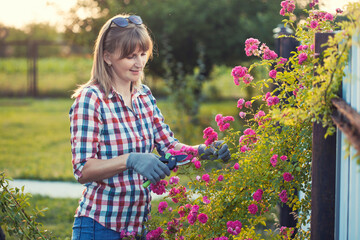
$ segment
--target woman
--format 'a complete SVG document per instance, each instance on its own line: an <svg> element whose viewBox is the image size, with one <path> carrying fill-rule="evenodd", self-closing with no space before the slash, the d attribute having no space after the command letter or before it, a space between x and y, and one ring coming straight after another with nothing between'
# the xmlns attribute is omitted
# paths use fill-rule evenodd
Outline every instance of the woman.
<svg viewBox="0 0 360 240"><path fill-rule="evenodd" d="M142 186L146 180L150 180L153 184L170 175L170 169L159 160L159 156L152 153L155 147L160 155L164 155L169 149L180 150L184 144L180 143L174 137L168 125L164 124L164 119L149 88L141 83L144 68L148 60L152 55L153 43L146 27L139 16L131 15L117 15L106 22L101 29L95 45L93 65L90 80L85 84L79 87L72 96L76 99L70 110L72 161L75 178L86 187L75 214L75 219L73 229L73 239L121 239L120 232L125 231L137 234L139 240L147 236L143 224L147 219L150 208L151 195L149 189ZM203 159L208 159L214 155L227 161L230 157L228 147L224 144L217 142L218 150L207 148L203 145L196 146Z"/></svg>

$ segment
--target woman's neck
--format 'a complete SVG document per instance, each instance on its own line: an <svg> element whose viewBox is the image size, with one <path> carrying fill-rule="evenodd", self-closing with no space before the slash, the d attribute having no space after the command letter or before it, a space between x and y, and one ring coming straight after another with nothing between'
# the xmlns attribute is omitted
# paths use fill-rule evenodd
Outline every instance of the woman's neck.
<svg viewBox="0 0 360 240"><path fill-rule="evenodd" d="M117 93L120 94L126 106L127 106L132 110L133 110L132 101L132 97L131 93L132 85L133 84L129 83L129 86L119 85L121 86L117 85L117 87L115 84L114 88Z"/></svg>
<svg viewBox="0 0 360 240"><path fill-rule="evenodd" d="M128 85L124 85L116 84L112 87L115 89L116 93L117 92L124 97L131 96L132 84L130 83Z"/></svg>

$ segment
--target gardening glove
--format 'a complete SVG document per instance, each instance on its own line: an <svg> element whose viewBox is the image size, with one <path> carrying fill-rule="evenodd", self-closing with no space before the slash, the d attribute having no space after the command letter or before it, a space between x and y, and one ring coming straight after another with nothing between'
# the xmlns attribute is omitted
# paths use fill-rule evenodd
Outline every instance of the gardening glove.
<svg viewBox="0 0 360 240"><path fill-rule="evenodd" d="M164 163L160 161L158 156L154 154L150 153L130 153L126 163L127 169L131 169L135 170L135 171L148 179L151 183L155 184L161 180L159 179L164 179L166 174L168 177L170 174L170 170Z"/></svg>
<svg viewBox="0 0 360 240"><path fill-rule="evenodd" d="M198 154L202 160L210 160L221 159L225 162L227 162L230 158L230 152L226 143L223 142L225 141L215 141L215 142L208 146L207 148L205 144L203 144L199 145L198 150Z"/></svg>

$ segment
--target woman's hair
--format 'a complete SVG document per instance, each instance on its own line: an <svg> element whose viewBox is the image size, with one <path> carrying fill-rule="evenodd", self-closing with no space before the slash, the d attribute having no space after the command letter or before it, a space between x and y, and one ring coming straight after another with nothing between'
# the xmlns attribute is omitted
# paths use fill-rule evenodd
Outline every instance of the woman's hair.
<svg viewBox="0 0 360 240"><path fill-rule="evenodd" d="M124 58L133 53L139 47L141 51L147 52L148 58L152 58L153 47L153 43L149 33L145 25L144 24L136 25L129 21L128 27L120 27L113 23L112 20L119 17L126 18L130 16L126 14L121 14L115 16L107 21L102 27L97 38L94 49L93 63L90 80L76 89L72 97L75 98L79 95L83 88L91 85L98 84L105 92L105 97L107 97L113 85L112 67L106 64L104 57L104 52L114 53L119 55L120 58ZM136 83L132 84L132 88L138 88L141 84L143 76Z"/></svg>

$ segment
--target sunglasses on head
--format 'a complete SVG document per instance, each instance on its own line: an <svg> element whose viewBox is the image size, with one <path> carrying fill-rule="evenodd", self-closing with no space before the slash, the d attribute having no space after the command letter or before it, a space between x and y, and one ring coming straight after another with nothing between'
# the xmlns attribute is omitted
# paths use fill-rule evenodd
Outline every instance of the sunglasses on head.
<svg viewBox="0 0 360 240"><path fill-rule="evenodd" d="M120 27L126 27L130 24L128 23L132 23L136 25L141 25L143 23L141 17L136 15L132 15L130 16L125 18L121 17L114 18L109 26L110 27L112 23L113 23Z"/></svg>

